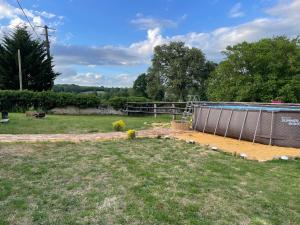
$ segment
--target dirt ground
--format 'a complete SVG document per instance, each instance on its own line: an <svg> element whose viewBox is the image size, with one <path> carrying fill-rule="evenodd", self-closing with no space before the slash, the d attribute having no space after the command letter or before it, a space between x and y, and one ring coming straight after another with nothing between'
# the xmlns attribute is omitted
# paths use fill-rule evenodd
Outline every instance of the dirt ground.
<svg viewBox="0 0 300 225"><path fill-rule="evenodd" d="M187 141L192 140L201 145L208 145L212 147L217 147L221 151L239 154L243 153L247 155L247 159L251 160L266 161L283 156L296 157L300 157L300 148L289 148L285 147L271 146L244 141L240 141L235 139L222 137L194 131L186 131L174 130L167 128L157 128L139 131L137 133L137 137L145 137L168 136ZM52 141L56 142L59 141L69 141L73 142L86 141L98 141L120 139L128 138L126 132L113 132L111 133L83 134L26 134L18 135L0 134L0 142L29 142Z"/></svg>
<svg viewBox="0 0 300 225"><path fill-rule="evenodd" d="M78 142L83 141L101 141L106 140L123 139L127 138L127 132L111 132L109 133L105 133L83 134L20 134L14 135L16 134L0 134L0 143L3 142L9 143L10 142L36 142L51 141L55 142L64 141ZM159 135L164 136L177 133L176 131L172 131L167 128L154 128L152 129L142 130L137 132L137 137L155 137Z"/></svg>
<svg viewBox="0 0 300 225"><path fill-rule="evenodd" d="M187 132L177 133L173 135L173 136L179 139L186 140L192 140L199 144L208 145L212 147L217 147L218 150L232 153L242 154L243 153L247 155L247 159L252 160L265 161L270 160L281 157L281 156L298 157L300 156L300 149L298 148L283 147L275 146L271 146L262 144L254 143L246 141L240 141L236 139L229 138L225 138L220 136L217 136L210 134L193 131L185 131Z"/></svg>

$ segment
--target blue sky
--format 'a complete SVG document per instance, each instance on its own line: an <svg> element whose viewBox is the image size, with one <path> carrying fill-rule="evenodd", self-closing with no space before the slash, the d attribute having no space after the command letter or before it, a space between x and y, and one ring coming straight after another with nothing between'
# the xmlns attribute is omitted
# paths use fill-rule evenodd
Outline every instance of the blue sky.
<svg viewBox="0 0 300 225"><path fill-rule="evenodd" d="M255 41L265 37L271 37L275 35L286 35L290 37L294 37L300 34L300 0L260 0L254 1L212 0L208 1L192 0L87 0L55 0L20 0L31 22L36 25L42 25L47 24L57 30L52 33L51 51L54 57L57 71L61 72L61 76L57 78L56 83L73 83L82 85L127 86L131 86L135 78L141 73L146 71L150 63L153 47L171 41L183 41L189 46L197 47L203 50L209 60L220 61L222 57L221 51L228 45L232 45L242 41ZM0 0L0 37L18 25L27 22L17 6L16 0ZM43 33L37 27L37 33Z"/></svg>

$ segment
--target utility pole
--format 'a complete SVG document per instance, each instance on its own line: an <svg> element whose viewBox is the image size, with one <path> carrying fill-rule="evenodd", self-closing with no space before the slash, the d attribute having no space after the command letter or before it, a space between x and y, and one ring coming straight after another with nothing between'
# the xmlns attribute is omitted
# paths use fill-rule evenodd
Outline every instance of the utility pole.
<svg viewBox="0 0 300 225"><path fill-rule="evenodd" d="M48 27L47 25L44 26L45 33L45 37L46 39L45 44L47 51L47 55L49 61L50 59L50 44L49 40Z"/></svg>
<svg viewBox="0 0 300 225"><path fill-rule="evenodd" d="M19 73L19 85L21 92L23 88L22 85L22 73L21 60L21 56L20 49L18 49L18 59Z"/></svg>
<svg viewBox="0 0 300 225"><path fill-rule="evenodd" d="M49 36L52 36L50 35L49 34L49 30L56 30L52 28L51 28L46 25L44 26L37 26L35 27L43 28L44 30L45 40L44 44L46 48L47 52L47 57L49 61L51 57L50 50L50 45Z"/></svg>

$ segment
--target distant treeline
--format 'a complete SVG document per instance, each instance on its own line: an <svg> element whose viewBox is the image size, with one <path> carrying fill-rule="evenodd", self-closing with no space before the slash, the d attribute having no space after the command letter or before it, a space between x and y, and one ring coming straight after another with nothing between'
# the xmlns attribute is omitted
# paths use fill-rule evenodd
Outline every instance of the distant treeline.
<svg viewBox="0 0 300 225"><path fill-rule="evenodd" d="M72 93L81 94L94 94L102 98L103 99L107 100L113 97L125 97L134 96L134 92L132 88L128 88L110 87L106 87L102 86L98 87L94 86L81 86L73 84L58 84L53 86L52 90L59 93L62 92Z"/></svg>
<svg viewBox="0 0 300 225"><path fill-rule="evenodd" d="M102 87L88 86L81 86L73 84L58 84L53 86L53 91L56 92L64 92L77 93L90 92L105 91L105 87L101 86Z"/></svg>

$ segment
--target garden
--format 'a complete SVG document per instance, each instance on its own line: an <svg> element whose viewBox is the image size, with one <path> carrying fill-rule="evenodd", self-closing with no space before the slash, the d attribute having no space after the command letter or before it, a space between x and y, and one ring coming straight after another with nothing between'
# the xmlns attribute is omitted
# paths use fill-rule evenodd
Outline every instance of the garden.
<svg viewBox="0 0 300 225"><path fill-rule="evenodd" d="M0 48L0 111L4 113L0 125L0 225L9 224L153 224L262 224L300 224L300 176L299 149L272 146L273 124L270 129L270 146L257 143L231 139L227 135L233 112L231 110L224 137L204 133L210 114L210 108L200 132L170 129L171 115L160 115L154 103L152 109L142 113L155 116L126 116L129 102L149 104L150 101L184 103L190 95L198 95L201 101L278 102L299 103L300 83L299 74L300 38L290 39L283 36L259 40L254 43L243 42L224 49L225 58L219 64L208 60L201 49L191 48L183 42L171 42L154 47L151 67L144 73L139 75L130 88L83 87L74 85L54 85L54 81L60 74L54 71L53 58L48 56L42 42L33 39L26 28L20 27L3 39ZM17 50L22 51L23 68L15 66ZM188 103L181 116L189 129L190 118L186 117ZM70 107L79 113L64 115L59 114ZM217 132L222 110L217 120L212 120ZM131 111L140 113L143 106L138 106ZM82 111L93 112L98 115L83 115ZM295 119L285 118L296 124Z"/></svg>

